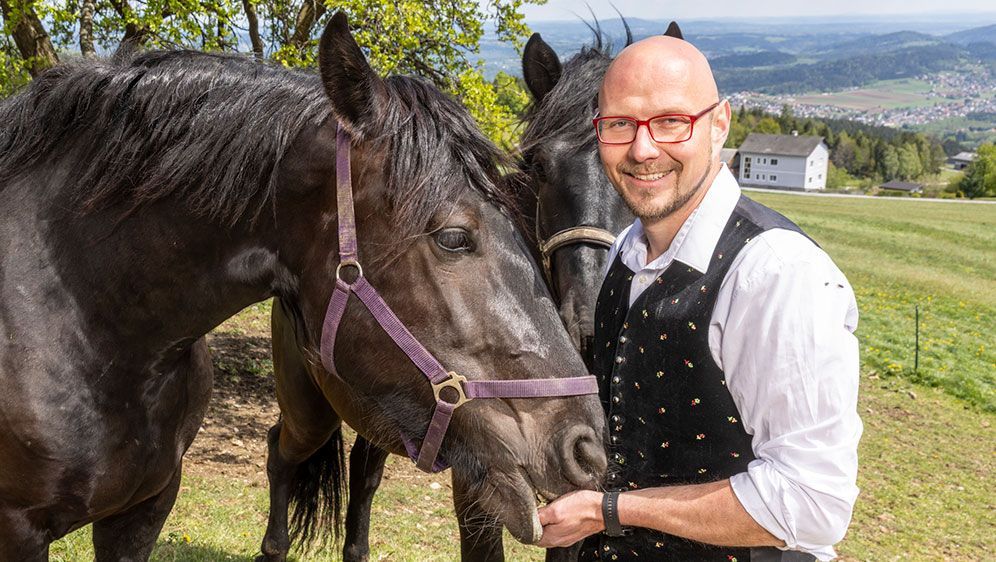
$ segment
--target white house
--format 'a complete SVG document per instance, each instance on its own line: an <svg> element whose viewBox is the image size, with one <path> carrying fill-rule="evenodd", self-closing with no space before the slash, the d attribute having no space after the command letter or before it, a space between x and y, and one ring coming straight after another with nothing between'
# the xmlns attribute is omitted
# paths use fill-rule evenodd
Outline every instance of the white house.
<svg viewBox="0 0 996 562"><path fill-rule="evenodd" d="M739 159L738 179L740 184L746 186L808 191L825 189L828 169L829 151L821 136L800 136L795 132L791 135L781 135L750 133L738 149Z"/></svg>

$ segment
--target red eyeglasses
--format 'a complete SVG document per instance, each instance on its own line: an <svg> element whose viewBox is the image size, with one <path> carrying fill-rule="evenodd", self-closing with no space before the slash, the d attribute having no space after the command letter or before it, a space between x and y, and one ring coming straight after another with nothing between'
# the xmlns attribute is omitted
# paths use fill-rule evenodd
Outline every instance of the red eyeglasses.
<svg viewBox="0 0 996 562"><path fill-rule="evenodd" d="M597 117L592 120L599 141L605 144L616 145L629 144L635 140L639 127L646 125L652 139L659 143L677 143L684 142L690 139L693 133L694 123L699 119L717 107L722 102L718 101L697 114L693 115L683 114L664 114L652 117L647 120L640 120L626 116L613 116Z"/></svg>

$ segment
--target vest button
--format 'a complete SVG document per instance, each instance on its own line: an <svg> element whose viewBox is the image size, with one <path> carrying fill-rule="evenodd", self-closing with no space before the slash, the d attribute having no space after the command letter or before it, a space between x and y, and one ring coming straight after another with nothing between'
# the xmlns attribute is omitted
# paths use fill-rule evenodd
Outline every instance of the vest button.
<svg viewBox="0 0 996 562"><path fill-rule="evenodd" d="M616 364L620 364L624 362L625 360L625 358L621 356L616 356L615 361Z"/></svg>
<svg viewBox="0 0 996 562"><path fill-rule="evenodd" d="M610 439L612 444L618 444L620 440L618 436L617 435L613 435Z"/></svg>
<svg viewBox="0 0 996 562"><path fill-rule="evenodd" d="M623 344L625 344L628 340L629 339L625 336L620 336L619 338L619 342Z"/></svg>
<svg viewBox="0 0 996 562"><path fill-rule="evenodd" d="M621 379L620 378L619 376L613 376L612 379L612 383L617 384L619 383Z"/></svg>
<svg viewBox="0 0 996 562"><path fill-rule="evenodd" d="M614 415L611 417L611 421L614 423L618 423L621 421L621 417L618 415Z"/></svg>
<svg viewBox="0 0 996 562"><path fill-rule="evenodd" d="M615 403L619 403L620 399L621 398L617 395L612 397L612 402Z"/></svg>

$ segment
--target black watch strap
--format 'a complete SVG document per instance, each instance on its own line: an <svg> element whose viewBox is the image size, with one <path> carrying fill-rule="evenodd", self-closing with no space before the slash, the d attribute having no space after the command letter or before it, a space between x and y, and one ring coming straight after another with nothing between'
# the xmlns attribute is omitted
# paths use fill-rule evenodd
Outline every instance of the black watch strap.
<svg viewBox="0 0 996 562"><path fill-rule="evenodd" d="M625 536L619 520L618 501L620 492L616 491L611 491L603 493L602 504L602 514L605 527L604 534L610 537L616 537Z"/></svg>

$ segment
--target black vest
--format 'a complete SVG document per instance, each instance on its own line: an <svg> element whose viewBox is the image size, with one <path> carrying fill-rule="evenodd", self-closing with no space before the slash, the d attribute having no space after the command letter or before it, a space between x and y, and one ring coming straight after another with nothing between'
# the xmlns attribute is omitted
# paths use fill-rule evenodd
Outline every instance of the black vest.
<svg viewBox="0 0 996 562"><path fill-rule="evenodd" d="M623 490L718 481L744 471L753 459L751 437L742 426L739 412L726 385L725 375L712 358L708 340L709 327L719 288L737 254L754 237L774 227L802 232L788 218L741 196L715 248L706 274L675 261L628 307L633 274L617 256L605 278L596 304L594 373L599 379L601 400L608 419L608 490ZM586 539L580 560L707 560L747 562L751 549L714 547L647 529L633 529L630 536L614 538L599 534Z"/></svg>

